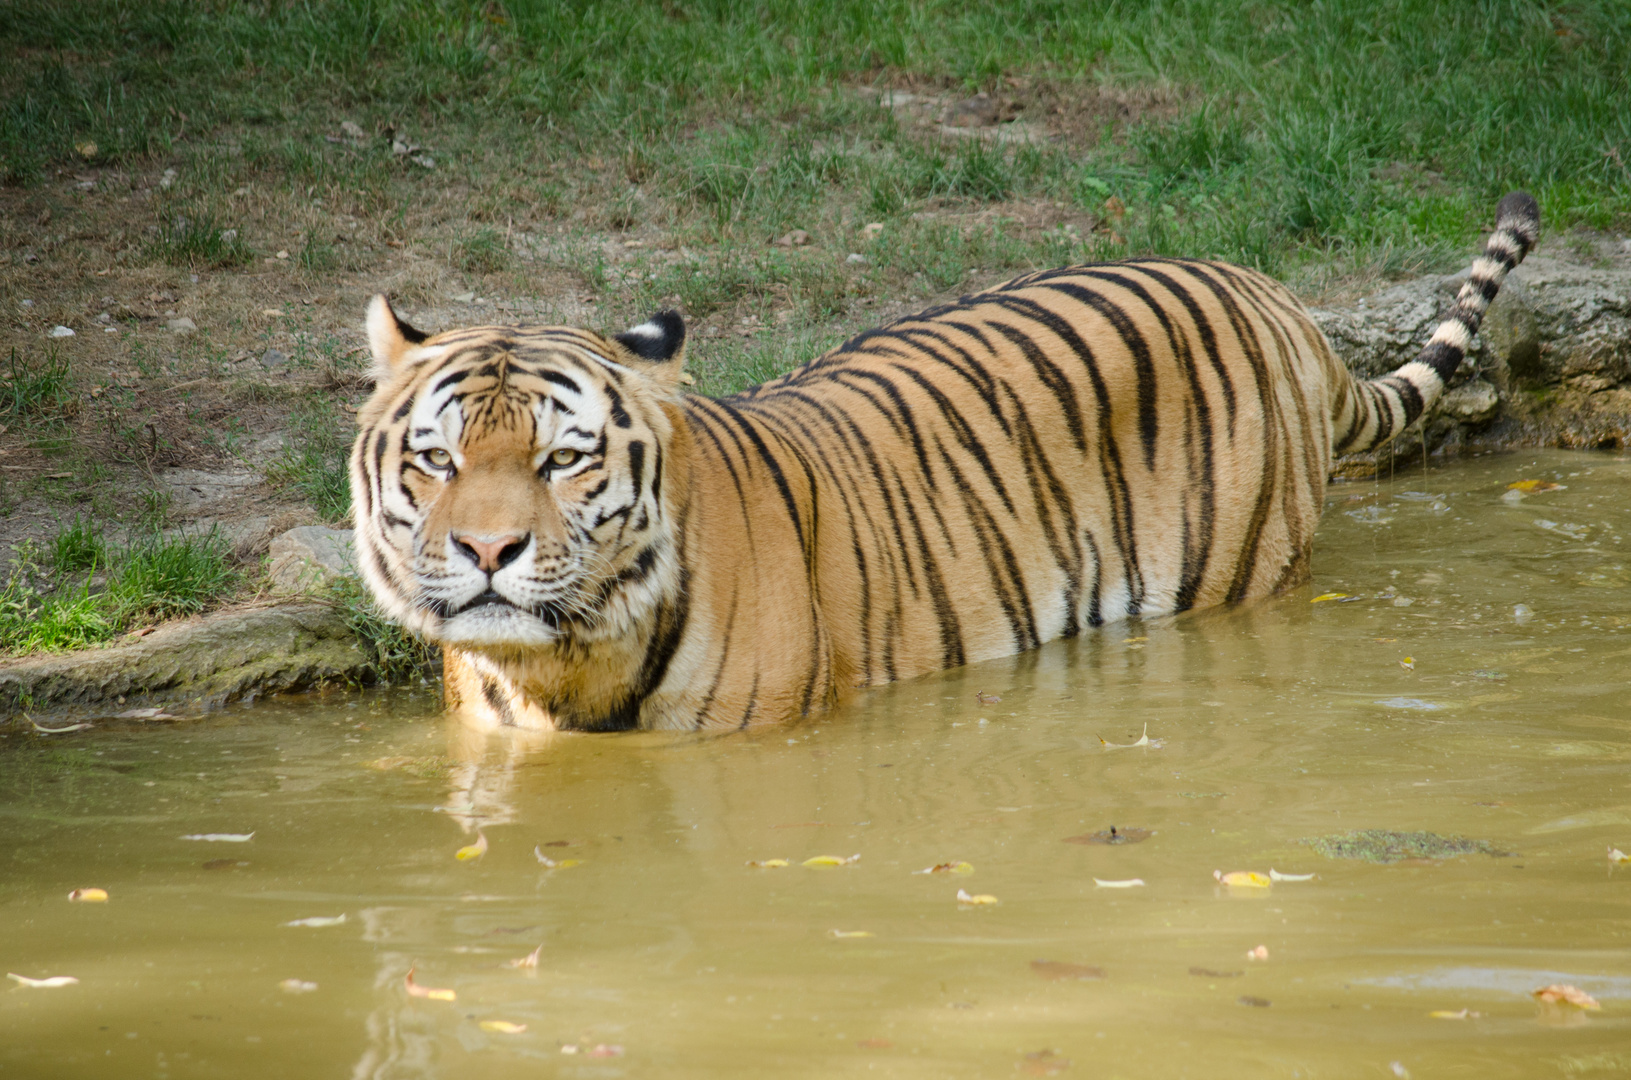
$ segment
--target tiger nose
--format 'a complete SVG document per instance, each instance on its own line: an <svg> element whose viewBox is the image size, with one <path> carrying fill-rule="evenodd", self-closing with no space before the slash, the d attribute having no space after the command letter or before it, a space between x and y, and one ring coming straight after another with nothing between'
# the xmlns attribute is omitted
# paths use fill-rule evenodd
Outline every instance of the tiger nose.
<svg viewBox="0 0 1631 1080"><path fill-rule="evenodd" d="M493 573L506 566L518 558L527 545L528 537L511 534L504 535L494 538L473 534L455 535L452 538L455 545L476 563L479 569L488 573Z"/></svg>

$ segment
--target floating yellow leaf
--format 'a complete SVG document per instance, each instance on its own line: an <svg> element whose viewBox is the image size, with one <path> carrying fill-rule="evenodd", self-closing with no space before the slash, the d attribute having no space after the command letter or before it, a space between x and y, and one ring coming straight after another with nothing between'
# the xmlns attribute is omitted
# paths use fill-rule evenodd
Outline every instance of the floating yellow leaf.
<svg viewBox="0 0 1631 1080"><path fill-rule="evenodd" d="M1143 728L1143 733L1140 739L1128 744L1113 744L1098 736L1101 745L1107 749L1116 748L1123 748L1146 747L1158 749L1164 745L1164 740L1151 740L1148 735L1146 722Z"/></svg>
<svg viewBox="0 0 1631 1080"><path fill-rule="evenodd" d="M786 859L778 858L764 860L748 861L745 865L755 868L784 868L790 866L790 861Z"/></svg>
<svg viewBox="0 0 1631 1080"><path fill-rule="evenodd" d="M1598 1010L1602 1007L1592 996L1570 984L1554 984L1532 991L1532 996L1543 1003L1566 1004L1586 1010Z"/></svg>
<svg viewBox="0 0 1631 1080"><path fill-rule="evenodd" d="M470 861L478 859L487 852L489 845L484 833L478 832L478 838L476 842L458 849L455 854L456 859L460 861Z"/></svg>
<svg viewBox="0 0 1631 1080"><path fill-rule="evenodd" d="M106 890L92 887L75 889L68 896L68 900L76 902L106 902L110 898Z"/></svg>
<svg viewBox="0 0 1631 1080"><path fill-rule="evenodd" d="M1316 876L1312 873L1298 875L1281 873L1271 867L1269 874L1271 880L1277 882L1303 882L1311 880Z"/></svg>
<svg viewBox="0 0 1631 1080"><path fill-rule="evenodd" d="M527 1031L527 1025L501 1020L484 1020L479 1023L481 1030L491 1032L506 1034L519 1034Z"/></svg>
<svg viewBox="0 0 1631 1080"><path fill-rule="evenodd" d="M1351 598L1350 594L1339 592L1328 592L1312 598L1310 602L1315 603L1331 601L1338 601Z"/></svg>
<svg viewBox="0 0 1631 1080"><path fill-rule="evenodd" d="M1536 479L1527 479L1513 482L1508 485L1508 490L1516 490L1526 494L1563 489L1563 485L1548 481Z"/></svg>
<svg viewBox="0 0 1631 1080"><path fill-rule="evenodd" d="M965 861L956 861L937 864L928 868L913 872L914 875L945 873L952 873L965 876L973 873L975 869L973 865Z"/></svg>
<svg viewBox="0 0 1631 1080"><path fill-rule="evenodd" d="M1133 644L1144 643L1148 641L1148 636L1136 636L1132 637L1124 638L1122 643L1127 644Z"/></svg>
<svg viewBox="0 0 1631 1080"><path fill-rule="evenodd" d="M1446 1010L1439 1010L1433 1011L1428 1014L1431 1018L1460 1020L1477 1018L1482 1017L1481 1013L1465 1008L1456 1011Z"/></svg>
<svg viewBox="0 0 1631 1080"><path fill-rule="evenodd" d="M1608 851L1608 859L1611 864L1620 865L1631 863L1631 857L1616 847L1609 846Z"/></svg>
<svg viewBox="0 0 1631 1080"><path fill-rule="evenodd" d="M858 853L848 857L843 857L828 855L815 856L805 860L801 865L809 867L843 866L855 864L862 856Z"/></svg>
<svg viewBox="0 0 1631 1080"><path fill-rule="evenodd" d="M1406 656L1399 661L1401 667L1407 670L1413 670L1415 662L1413 657Z"/></svg>
<svg viewBox="0 0 1631 1080"><path fill-rule="evenodd" d="M284 992L292 994L300 994L318 991L318 983L291 978L280 981L279 986Z"/></svg>
<svg viewBox="0 0 1631 1080"><path fill-rule="evenodd" d="M1269 888L1272 884L1272 879L1268 876L1252 871L1235 871L1226 873L1215 869L1214 874L1215 880L1224 885L1232 887L1261 888Z"/></svg>
<svg viewBox="0 0 1631 1080"><path fill-rule="evenodd" d="M1259 945L1246 953L1248 960L1266 961L1269 957L1269 951L1265 945Z"/></svg>
<svg viewBox="0 0 1631 1080"><path fill-rule="evenodd" d="M1113 880L1100 879L1095 877L1094 882L1096 886L1102 888L1122 889L1145 886L1145 882L1140 878Z"/></svg>
<svg viewBox="0 0 1631 1080"><path fill-rule="evenodd" d="M956 896L958 903L967 906L985 906L999 903L998 898L989 894L983 894L971 895L963 889L959 889Z"/></svg>
<svg viewBox="0 0 1631 1080"><path fill-rule="evenodd" d="M863 930L857 931L846 931L835 929L828 931L829 937L836 939L845 939L868 938L875 936L872 932Z"/></svg>
<svg viewBox="0 0 1631 1080"><path fill-rule="evenodd" d="M14 973L8 973L7 977L15 981L25 988L58 988L78 984L79 979L69 976L59 976L42 979L34 979Z"/></svg>
<svg viewBox="0 0 1631 1080"><path fill-rule="evenodd" d="M513 959L506 963L506 967L517 969L534 969L538 967L542 944L540 944L534 951L524 957Z"/></svg>
<svg viewBox="0 0 1631 1080"><path fill-rule="evenodd" d="M456 992L451 989L434 988L421 986L414 981L415 967L411 967L404 980L405 990L412 997L441 1001L456 1001Z"/></svg>

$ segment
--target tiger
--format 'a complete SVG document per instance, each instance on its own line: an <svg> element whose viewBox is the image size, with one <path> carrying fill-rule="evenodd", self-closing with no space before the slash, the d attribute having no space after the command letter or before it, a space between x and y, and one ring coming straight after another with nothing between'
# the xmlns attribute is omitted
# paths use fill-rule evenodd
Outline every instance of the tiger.
<svg viewBox="0 0 1631 1080"><path fill-rule="evenodd" d="M670 309L615 335L564 326L481 326L428 335L401 319L383 294L370 299L366 323L375 381L349 461L359 568L384 613L441 648L447 706L481 725L592 732L644 729L728 729L811 716L860 689L1016 653L1117 622L1269 597L1310 580L1312 544L1334 455L1374 450L1433 407L1462 362L1490 300L1539 238L1539 207L1527 192L1500 200L1495 228L1446 317L1416 358L1374 381L1352 376L1291 290L1262 273L1227 263L1159 256L1037 271L863 332L790 373L729 397L690 392L683 316Z"/></svg>

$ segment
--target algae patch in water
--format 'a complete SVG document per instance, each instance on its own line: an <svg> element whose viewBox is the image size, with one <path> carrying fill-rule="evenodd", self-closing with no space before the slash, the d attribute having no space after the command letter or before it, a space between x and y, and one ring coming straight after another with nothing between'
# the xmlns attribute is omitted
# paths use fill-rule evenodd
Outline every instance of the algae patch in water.
<svg viewBox="0 0 1631 1080"><path fill-rule="evenodd" d="M1410 859L1442 859L1469 854L1485 854L1502 858L1511 854L1497 849L1487 841L1460 837L1449 837L1423 831L1361 830L1307 839L1302 841L1324 856L1335 859L1356 859L1376 863L1389 863Z"/></svg>

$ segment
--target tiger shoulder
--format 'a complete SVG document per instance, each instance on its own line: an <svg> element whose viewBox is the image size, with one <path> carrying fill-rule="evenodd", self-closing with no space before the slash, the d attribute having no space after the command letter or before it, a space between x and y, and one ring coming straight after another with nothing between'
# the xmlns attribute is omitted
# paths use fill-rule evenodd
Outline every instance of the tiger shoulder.
<svg viewBox="0 0 1631 1080"><path fill-rule="evenodd" d="M448 702L480 723L588 731L737 727L813 714L850 690L1023 651L1133 616L1165 614L1270 595L1305 582L1332 456L1381 446L1432 407L1458 369L1490 300L1539 237L1538 205L1517 192L1500 201L1496 225L1449 315L1417 358L1378 380L1354 378L1289 289L1256 271L1214 262L1153 257L1036 272L861 334L793 372L736 395L714 399L686 391L684 320L670 311L614 336L572 327L479 326L429 336L401 321L383 296L371 301L367 324L377 380L349 460L359 563L374 596L389 615L444 649Z"/></svg>

